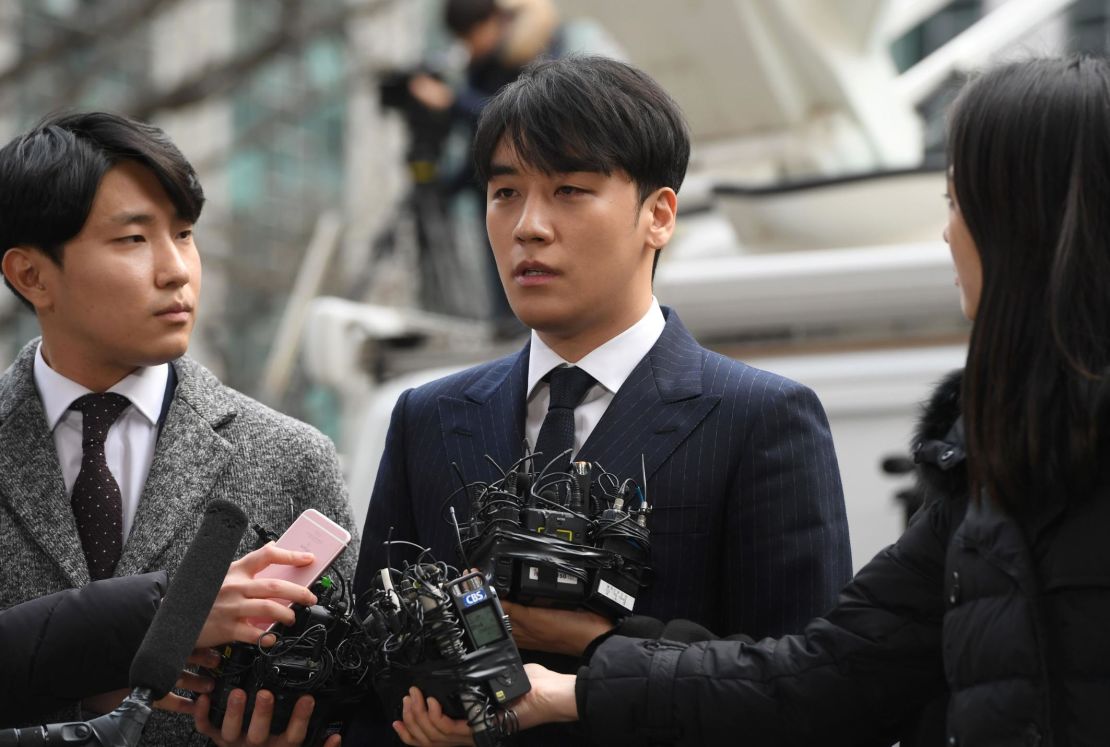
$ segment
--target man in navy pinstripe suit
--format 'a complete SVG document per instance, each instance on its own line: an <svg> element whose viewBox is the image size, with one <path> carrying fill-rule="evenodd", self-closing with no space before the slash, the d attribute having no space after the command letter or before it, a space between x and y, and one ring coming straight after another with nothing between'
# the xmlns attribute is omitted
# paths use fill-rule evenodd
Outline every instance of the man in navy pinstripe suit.
<svg viewBox="0 0 1110 747"><path fill-rule="evenodd" d="M535 444L551 395L544 377L559 366L577 366L597 380L574 411L574 459L597 462L619 476L638 476L643 455L652 505L651 541L656 584L637 601L636 612L662 618L687 617L722 635L742 631L756 638L800 631L806 622L825 611L851 575L849 545L839 473L824 410L809 388L700 348L672 309L660 308L651 291L656 257L674 232L678 192L690 154L687 127L675 102L649 76L621 62L581 57L534 64L495 97L483 113L474 144L475 166L487 189L487 226L499 273L515 315L532 330L530 343L520 352L403 393L395 408L364 531L355 589L362 591L386 561L386 534L430 547L438 558L454 561L454 530L444 520L443 501L459 485L449 466L456 462L468 480L491 480L494 472L485 455L504 466L521 457L524 438ZM520 647L575 655L611 624L591 614L509 607ZM460 517L468 512L461 494L454 502ZM529 733L530 745L544 739Z"/></svg>

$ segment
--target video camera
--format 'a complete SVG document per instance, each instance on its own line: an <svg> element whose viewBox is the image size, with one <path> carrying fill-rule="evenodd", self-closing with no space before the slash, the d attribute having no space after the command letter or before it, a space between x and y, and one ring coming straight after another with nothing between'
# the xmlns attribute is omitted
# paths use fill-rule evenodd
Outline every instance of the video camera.
<svg viewBox="0 0 1110 747"><path fill-rule="evenodd" d="M382 108L397 110L402 114L411 136L406 159L413 171L413 176L419 184L428 181L424 172L430 169L427 176L434 176L434 164L438 161L455 119L450 110L439 111L427 108L410 93L409 83L417 74L427 74L440 80L437 74L423 70L397 70L383 74L378 84L379 101Z"/></svg>
<svg viewBox="0 0 1110 747"><path fill-rule="evenodd" d="M460 527L460 551L470 562L482 567L506 599L528 605L569 609L584 607L615 620L631 614L639 593L651 583L649 518L650 510L643 487L630 479L621 480L598 465L579 460L570 465L570 472L554 472L551 467L567 457L565 453L551 460L538 474L531 466L539 455L531 453L500 473L502 477L490 483L465 484L470 504L469 522Z"/></svg>

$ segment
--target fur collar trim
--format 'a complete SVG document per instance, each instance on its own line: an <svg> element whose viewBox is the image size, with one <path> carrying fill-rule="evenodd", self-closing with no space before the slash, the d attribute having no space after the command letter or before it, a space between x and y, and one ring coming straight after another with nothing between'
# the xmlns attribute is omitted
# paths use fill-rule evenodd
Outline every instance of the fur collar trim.
<svg viewBox="0 0 1110 747"><path fill-rule="evenodd" d="M912 447L913 458L918 465L918 480L928 492L939 491L950 496L963 495L967 489L966 458L963 425L961 417L960 398L963 370L958 370L948 375L938 384L929 400L923 405Z"/></svg>

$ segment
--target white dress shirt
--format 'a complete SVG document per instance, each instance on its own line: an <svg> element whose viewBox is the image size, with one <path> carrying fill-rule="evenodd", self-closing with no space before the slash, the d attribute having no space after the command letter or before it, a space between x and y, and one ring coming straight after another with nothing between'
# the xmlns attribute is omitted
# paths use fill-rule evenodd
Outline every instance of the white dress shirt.
<svg viewBox="0 0 1110 747"><path fill-rule="evenodd" d="M169 373L168 363L156 366L140 368L107 390L127 397L131 402L109 430L105 444L105 455L109 469L119 486L122 500L123 538L125 544L130 532L153 457L158 436L158 419L163 405ZM67 494L71 496L81 466L83 414L68 407L76 400L92 391L53 370L43 357L40 344L34 363L33 375L59 460Z"/></svg>
<svg viewBox="0 0 1110 747"><path fill-rule="evenodd" d="M651 306L642 318L632 326L589 353L575 364L568 363L543 342L535 331L532 332L528 366L526 427L525 434L531 447L535 446L550 400L549 385L541 379L558 366L576 365L594 377L599 382L588 391L583 401L574 411L575 430L574 453L578 452L602 417L619 389L634 369L659 339L665 327L665 321L657 300L653 297Z"/></svg>

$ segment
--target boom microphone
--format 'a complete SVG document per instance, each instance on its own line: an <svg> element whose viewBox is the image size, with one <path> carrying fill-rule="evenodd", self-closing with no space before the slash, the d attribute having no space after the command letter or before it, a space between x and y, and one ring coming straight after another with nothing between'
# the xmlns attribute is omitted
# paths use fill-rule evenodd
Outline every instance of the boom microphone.
<svg viewBox="0 0 1110 747"><path fill-rule="evenodd" d="M79 745L106 747L133 747L138 744L153 701L164 697L173 687L203 627L247 525L246 515L234 504L220 499L208 504L201 527L190 545L132 662L128 678L133 691L116 710L91 720L0 731L0 747L34 745L75 747Z"/></svg>
<svg viewBox="0 0 1110 747"><path fill-rule="evenodd" d="M163 600L132 662L129 677L131 688L150 688L154 701L162 698L173 688L206 620L247 526L247 518L240 508L227 501L215 500L208 504L202 525L179 566Z"/></svg>

